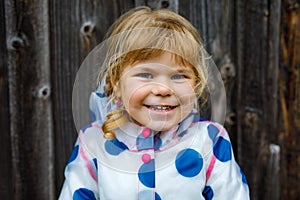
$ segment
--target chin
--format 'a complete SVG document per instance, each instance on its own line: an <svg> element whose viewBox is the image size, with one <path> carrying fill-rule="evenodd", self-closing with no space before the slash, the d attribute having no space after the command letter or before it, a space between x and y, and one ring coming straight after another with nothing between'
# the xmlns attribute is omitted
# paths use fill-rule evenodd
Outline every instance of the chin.
<svg viewBox="0 0 300 200"><path fill-rule="evenodd" d="M164 131L162 132L168 131L174 127L174 126L178 124L176 123L169 124L163 123L154 123L156 124L151 124L145 125L152 130L157 131Z"/></svg>

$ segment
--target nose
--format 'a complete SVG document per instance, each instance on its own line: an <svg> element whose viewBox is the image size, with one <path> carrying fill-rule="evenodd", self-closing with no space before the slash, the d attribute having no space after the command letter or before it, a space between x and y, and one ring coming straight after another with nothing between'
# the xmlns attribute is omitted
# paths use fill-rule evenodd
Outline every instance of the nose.
<svg viewBox="0 0 300 200"><path fill-rule="evenodd" d="M157 96L169 96L173 94L173 90L169 87L165 85L160 84L156 84L154 85L153 85L152 89L152 93Z"/></svg>

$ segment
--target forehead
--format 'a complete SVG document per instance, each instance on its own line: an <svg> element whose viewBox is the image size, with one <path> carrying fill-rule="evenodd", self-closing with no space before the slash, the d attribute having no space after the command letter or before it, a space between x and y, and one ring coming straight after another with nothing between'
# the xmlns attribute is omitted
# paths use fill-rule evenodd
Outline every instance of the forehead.
<svg viewBox="0 0 300 200"><path fill-rule="evenodd" d="M161 52L153 52L144 57L140 55L141 56L138 56L135 62L129 64L130 68L137 66L145 65L148 64L148 67L155 64L163 66L167 66L173 68L174 70L178 70L183 68L187 68L187 70L191 69L194 67L192 65L183 58L181 56L171 53L163 51L159 51Z"/></svg>

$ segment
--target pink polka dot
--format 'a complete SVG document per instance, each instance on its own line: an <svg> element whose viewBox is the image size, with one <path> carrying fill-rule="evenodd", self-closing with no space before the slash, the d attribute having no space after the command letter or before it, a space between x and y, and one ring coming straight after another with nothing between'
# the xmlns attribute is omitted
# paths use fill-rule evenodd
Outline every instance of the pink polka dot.
<svg viewBox="0 0 300 200"><path fill-rule="evenodd" d="M143 154L142 157L142 161L145 163L149 163L151 159L151 156L148 154Z"/></svg>
<svg viewBox="0 0 300 200"><path fill-rule="evenodd" d="M151 135L151 131L149 129L145 128L142 132L142 135L146 138L150 136Z"/></svg>

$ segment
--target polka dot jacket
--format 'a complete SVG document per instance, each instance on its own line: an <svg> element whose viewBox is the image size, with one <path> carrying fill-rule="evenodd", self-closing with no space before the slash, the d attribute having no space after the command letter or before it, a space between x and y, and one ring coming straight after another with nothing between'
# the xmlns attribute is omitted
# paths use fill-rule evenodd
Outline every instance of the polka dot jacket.
<svg viewBox="0 0 300 200"><path fill-rule="evenodd" d="M116 138L112 140L104 140L100 122L95 122L81 130L73 151L65 170L65 181L59 199L64 200L72 199L77 200L97 199L106 200L118 200L122 199L131 200L199 200L204 199L209 200L213 199L232 200L249 200L249 190L245 176L235 160L228 134L221 125L200 118L193 112L177 126L166 132L156 132L144 127L128 122L115 130Z"/></svg>

